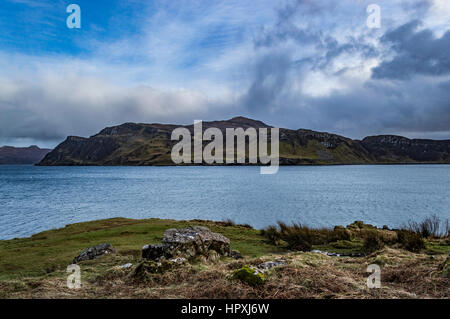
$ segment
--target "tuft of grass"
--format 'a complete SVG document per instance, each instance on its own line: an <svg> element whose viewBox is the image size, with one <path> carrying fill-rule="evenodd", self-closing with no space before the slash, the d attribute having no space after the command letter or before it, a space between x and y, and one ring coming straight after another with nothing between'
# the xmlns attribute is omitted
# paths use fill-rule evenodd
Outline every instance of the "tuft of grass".
<svg viewBox="0 0 450 319"><path fill-rule="evenodd" d="M261 230L260 234L267 239L270 244L278 246L281 242L281 235L276 226L269 226L266 228Z"/></svg>
<svg viewBox="0 0 450 319"><path fill-rule="evenodd" d="M298 223L293 223L292 225L288 225L282 222L278 222L278 226L269 226L261 231L261 235L266 238L269 243L273 245L279 245L284 242L289 249L301 251L308 251L312 249L313 245L324 245L344 241L351 241L351 235L348 230L341 226L337 226L333 229L325 228L311 228L305 225Z"/></svg>
<svg viewBox="0 0 450 319"><path fill-rule="evenodd" d="M400 230L398 231L397 232L398 242L401 246L403 248L409 251L414 252L419 252L425 248L425 242L421 235L420 234L410 230Z"/></svg>
<svg viewBox="0 0 450 319"><path fill-rule="evenodd" d="M291 227L287 225L282 222L278 222L280 229L280 233L281 239L287 243L289 249L300 251L309 251L312 249L313 239L313 235L311 230L307 227L303 225L294 223Z"/></svg>

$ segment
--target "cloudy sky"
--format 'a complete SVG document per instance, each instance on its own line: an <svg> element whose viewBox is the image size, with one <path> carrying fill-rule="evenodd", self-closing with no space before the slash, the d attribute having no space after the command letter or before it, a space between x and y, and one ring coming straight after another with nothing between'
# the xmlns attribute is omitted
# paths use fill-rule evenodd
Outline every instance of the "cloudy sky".
<svg viewBox="0 0 450 319"><path fill-rule="evenodd" d="M337 133L354 138L378 134L399 134L411 137L450 139L450 0L296 0L284 1L262 0L146 0L112 1L72 0L1 0L0 8L0 144L23 146L33 144L52 148L68 135L91 136L107 126L130 122L157 122L191 124L194 119L210 120L230 118L239 115L251 117L279 127L312 129ZM66 8L73 2L81 7L81 29L68 29ZM369 28L367 7L373 3L381 8L381 28Z"/></svg>

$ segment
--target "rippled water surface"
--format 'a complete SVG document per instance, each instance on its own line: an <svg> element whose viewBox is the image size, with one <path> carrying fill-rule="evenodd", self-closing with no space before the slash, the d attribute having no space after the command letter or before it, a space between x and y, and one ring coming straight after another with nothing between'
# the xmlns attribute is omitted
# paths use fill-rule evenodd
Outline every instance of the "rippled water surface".
<svg viewBox="0 0 450 319"><path fill-rule="evenodd" d="M288 222L299 221L314 226L345 225L355 220L359 220L378 225L398 226L410 219L420 220L423 216L437 214L443 218L450 218L450 165L402 165L378 166L337 166L281 167L277 175L260 175L258 167L60 167L0 166L0 239L28 236L34 233L76 222L115 217L144 218L203 219L222 220L230 218L239 223L247 223L259 228L272 224L279 220Z"/></svg>

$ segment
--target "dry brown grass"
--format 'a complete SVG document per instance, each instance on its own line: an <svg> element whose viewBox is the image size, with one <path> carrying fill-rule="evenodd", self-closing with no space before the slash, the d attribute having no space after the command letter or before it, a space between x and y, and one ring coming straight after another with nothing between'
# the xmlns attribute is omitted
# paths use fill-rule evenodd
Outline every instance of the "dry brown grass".
<svg viewBox="0 0 450 319"><path fill-rule="evenodd" d="M401 250L386 248L380 252L363 258L339 257L331 257L316 253L295 253L267 256L261 258L239 260L225 259L213 264L208 264L197 262L157 275L151 275L145 281L139 280L132 276L132 269L121 269L116 265L124 262L125 257L119 255L103 257L85 264L81 264L83 277L83 287L78 290L71 290L66 287L66 273L62 271L53 273L46 278L38 279L25 279L0 283L1 297L6 298L275 298L279 299L300 298L449 298L450 279L443 274L441 267L448 256L438 255L432 258L424 254L416 254ZM239 268L246 264L258 264L263 261L274 260L281 257L287 260L288 266L270 269L267 274L268 280L265 285L256 288L240 282L230 280L229 276L233 269ZM381 264L382 274L382 289L368 289L366 285L366 266L372 263Z"/></svg>

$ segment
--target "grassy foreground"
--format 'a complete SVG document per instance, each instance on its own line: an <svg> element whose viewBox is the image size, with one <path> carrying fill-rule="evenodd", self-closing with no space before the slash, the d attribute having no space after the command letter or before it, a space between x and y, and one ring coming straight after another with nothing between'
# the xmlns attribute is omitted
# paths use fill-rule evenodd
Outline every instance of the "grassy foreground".
<svg viewBox="0 0 450 319"><path fill-rule="evenodd" d="M337 257L311 252L296 252L288 250L286 246L270 244L260 231L241 225L224 222L200 221L180 221L155 219L141 220L116 218L105 220L73 224L60 229L49 230L26 238L0 241L0 298L240 298L438 298L450 298L449 258L450 246L443 240L427 240L425 249L418 253L413 253L395 246L387 246L364 257ZM196 260L161 274L150 275L145 281L132 276L133 270L140 260L141 248L144 244L160 243L165 229L185 227L189 225L200 225L209 227L212 231L221 233L230 239L232 248L241 252L245 259L222 258L217 261ZM80 263L82 289L70 289L66 287L67 276L66 267L83 249L97 244L109 242L118 252ZM288 262L287 266L273 268L266 272L267 282L262 286L254 287L240 281L230 280L230 274L245 265L257 265L263 261L273 261L282 258ZM348 241L338 241L325 245L315 245L311 247L331 252L357 252L363 249L363 242L356 238ZM381 289L368 289L366 283L367 278L366 267L374 263L381 266ZM123 269L119 266L131 262L132 268Z"/></svg>

